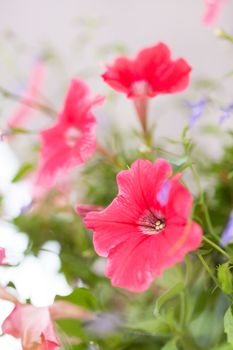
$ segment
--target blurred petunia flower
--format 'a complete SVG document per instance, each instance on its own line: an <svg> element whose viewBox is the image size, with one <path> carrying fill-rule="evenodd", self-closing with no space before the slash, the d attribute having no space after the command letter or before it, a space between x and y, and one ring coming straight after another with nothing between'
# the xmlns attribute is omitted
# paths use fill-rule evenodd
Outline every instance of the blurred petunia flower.
<svg viewBox="0 0 233 350"><path fill-rule="evenodd" d="M224 231L221 237L220 242L223 247L228 245L228 244L233 242L233 211L232 211L229 218L228 222Z"/></svg>
<svg viewBox="0 0 233 350"><path fill-rule="evenodd" d="M69 302L61 300L55 302L48 307L38 307L28 304L21 304L16 297L12 295L5 289L0 287L0 299L6 300L14 303L15 305L14 309L2 324L2 330L3 334L9 334L16 338L21 339L23 350L52 350L56 349L60 346L58 338L55 332L53 321L61 319L79 319L87 322L95 318L95 315L91 312L79 306Z"/></svg>
<svg viewBox="0 0 233 350"><path fill-rule="evenodd" d="M205 107L207 103L207 99L201 99L196 103L192 103L188 101L186 101L186 106L190 109L191 113L189 121L190 128L194 127L198 121L201 117Z"/></svg>
<svg viewBox="0 0 233 350"><path fill-rule="evenodd" d="M225 108L221 108L221 112L222 112L219 118L219 123L221 124L225 122L225 121L231 117L233 110L233 103L230 104L226 107Z"/></svg>
<svg viewBox="0 0 233 350"><path fill-rule="evenodd" d="M5 320L2 326L2 330L3 334L8 334L13 336L13 337L21 339L23 350L52 350L57 349L60 345L57 336L56 336L48 308L46 307L42 307L38 308L31 305L25 305L17 304L9 316Z"/></svg>
<svg viewBox="0 0 233 350"><path fill-rule="evenodd" d="M208 26L213 25L217 19L221 11L224 4L226 4L227 0L204 0L205 2L205 10L203 18L203 23Z"/></svg>
<svg viewBox="0 0 233 350"><path fill-rule="evenodd" d="M24 92L23 93L21 98L19 101L20 105L13 114L9 117L8 122L8 126L11 128L19 128L23 126L27 121L30 114L32 110L28 103L24 103L24 101L36 101L40 95L43 82L45 77L46 65L42 59L37 59L32 68L28 82Z"/></svg>
<svg viewBox="0 0 233 350"><path fill-rule="evenodd" d="M5 249L1 247L0 248L0 265L4 265L4 259L6 258Z"/></svg>
<svg viewBox="0 0 233 350"><path fill-rule="evenodd" d="M161 275L164 270L183 260L185 255L199 247L202 237L202 229L197 223L189 219L192 206L192 195L180 182L181 173L172 177L172 167L165 159L159 159L154 163L140 158L134 162L130 169L119 173L117 177L119 192L117 196L107 208L101 211L88 213L84 219L85 226L94 231L93 239L95 251L101 256L109 258L105 274L111 279L113 286L122 287L134 292L141 292L147 289L154 278Z"/></svg>
<svg viewBox="0 0 233 350"><path fill-rule="evenodd" d="M70 85L63 109L55 125L41 132L42 145L40 162L37 177L37 184L46 187L51 187L54 183L58 175L66 173L68 170L85 162L89 159L96 149L96 137L95 133L96 119L92 112L92 108L100 104L105 99L101 96L91 98L88 86L82 80L73 80Z"/></svg>
<svg viewBox="0 0 233 350"><path fill-rule="evenodd" d="M160 94L178 92L183 90L188 86L191 69L189 65L184 59L180 58L172 61L170 49L164 43L160 43L151 47L141 50L133 60L126 57L118 57L113 64L108 66L106 71L102 76L105 82L109 84L113 89L126 94L130 98L142 98L153 97Z"/></svg>

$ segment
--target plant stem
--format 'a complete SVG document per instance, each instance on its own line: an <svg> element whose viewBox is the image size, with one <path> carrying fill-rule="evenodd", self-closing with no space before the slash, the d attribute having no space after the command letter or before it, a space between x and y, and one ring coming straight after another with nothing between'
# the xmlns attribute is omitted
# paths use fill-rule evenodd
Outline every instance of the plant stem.
<svg viewBox="0 0 233 350"><path fill-rule="evenodd" d="M205 236L203 236L203 240L213 247L216 250L226 257L226 258L230 259L230 258L227 252L226 252L220 247Z"/></svg>
<svg viewBox="0 0 233 350"><path fill-rule="evenodd" d="M142 128L144 140L146 146L151 147L151 136L149 132L147 123L148 119L148 99L146 98L135 98L134 100L134 104L137 114L139 120Z"/></svg>
<svg viewBox="0 0 233 350"><path fill-rule="evenodd" d="M180 343L181 343L184 350L200 350L200 348L193 339L190 335L186 335L186 334L180 337Z"/></svg>
<svg viewBox="0 0 233 350"><path fill-rule="evenodd" d="M125 169L125 168L122 163L121 165L116 158L111 153L98 143L97 144L96 149L99 154L111 164L112 164L116 167L121 169Z"/></svg>
<svg viewBox="0 0 233 350"><path fill-rule="evenodd" d="M52 116L56 116L57 114L57 112L50 106L46 104L30 99L24 97L11 92L3 87L0 86L0 93L7 98L9 98L13 100L26 105L31 108L38 110L40 110L45 113Z"/></svg>
<svg viewBox="0 0 233 350"><path fill-rule="evenodd" d="M192 172L192 173L198 189L200 199L200 203L202 207L207 225L208 228L212 236L217 240L219 239L215 232L214 231L212 223L210 218L208 209L205 202L203 190L201 185L199 177L194 166L192 164L190 168Z"/></svg>
<svg viewBox="0 0 233 350"><path fill-rule="evenodd" d="M218 282L216 278L213 273L204 259L201 254L198 254L198 257L206 270L217 286L218 286Z"/></svg>

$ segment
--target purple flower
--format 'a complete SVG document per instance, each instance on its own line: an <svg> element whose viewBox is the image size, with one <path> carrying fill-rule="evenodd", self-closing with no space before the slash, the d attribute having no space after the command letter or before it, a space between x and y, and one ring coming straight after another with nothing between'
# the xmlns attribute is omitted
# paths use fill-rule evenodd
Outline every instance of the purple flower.
<svg viewBox="0 0 233 350"><path fill-rule="evenodd" d="M223 233L221 237L220 242L222 246L225 246L232 242L233 242L233 211L232 211L229 218L228 222Z"/></svg>
<svg viewBox="0 0 233 350"><path fill-rule="evenodd" d="M188 101L186 101L186 105L190 110L191 108L191 113L189 122L190 128L194 127L194 126L200 118L203 112L207 102L207 98L206 100L205 98L200 100L196 103L192 103Z"/></svg>
<svg viewBox="0 0 233 350"><path fill-rule="evenodd" d="M221 124L225 122L229 117L230 119L231 114L233 111L233 103L229 104L227 107L219 109L222 111L222 112L219 118L219 123Z"/></svg>

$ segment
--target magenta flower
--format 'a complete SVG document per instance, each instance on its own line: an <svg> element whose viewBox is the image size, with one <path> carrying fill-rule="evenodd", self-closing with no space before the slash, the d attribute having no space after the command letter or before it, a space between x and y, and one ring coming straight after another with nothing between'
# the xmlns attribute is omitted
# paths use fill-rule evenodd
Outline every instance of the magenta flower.
<svg viewBox="0 0 233 350"><path fill-rule="evenodd" d="M138 98L153 97L160 94L178 92L184 90L188 85L191 68L185 60L181 58L174 60L171 59L171 53L169 48L163 43L160 43L151 47L141 50L133 60L126 57L120 57L116 59L113 65L107 66L107 71L102 76L105 82L109 84L114 89L119 92L126 93L128 98Z"/></svg>
<svg viewBox="0 0 233 350"><path fill-rule="evenodd" d="M192 206L192 195L179 181L181 174L172 176L172 167L166 160L160 159L153 164L149 161L141 159L134 162L130 169L119 173L117 177L119 192L117 196L107 208L101 211L88 213L84 220L86 227L94 231L93 239L95 251L101 256L108 258L106 274L111 280L114 286L122 287L135 292L141 292L147 289L154 278L161 275L164 270L183 260L185 255L199 247L202 236L202 229L196 222L189 220Z"/></svg>
<svg viewBox="0 0 233 350"><path fill-rule="evenodd" d="M58 175L62 175L70 169L79 165L87 161L95 151L96 145L96 137L95 132L96 120L91 110L95 106L99 104L103 101L103 97L99 96L91 98L88 86L82 80L72 80L63 109L55 125L48 129L41 132L42 143L41 156L37 179L37 184L47 187L49 187L53 185Z"/></svg>

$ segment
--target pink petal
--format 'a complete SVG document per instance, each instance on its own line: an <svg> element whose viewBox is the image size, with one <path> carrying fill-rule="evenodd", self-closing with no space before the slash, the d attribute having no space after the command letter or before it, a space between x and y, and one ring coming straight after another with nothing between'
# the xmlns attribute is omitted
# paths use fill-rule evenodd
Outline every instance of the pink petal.
<svg viewBox="0 0 233 350"><path fill-rule="evenodd" d="M110 251L106 272L106 276L111 278L112 285L125 288L133 292L142 292L148 288L154 276L153 270L156 263L159 263L156 250L152 251L151 246L159 239L155 236L150 236L142 235L139 237L133 237Z"/></svg>
<svg viewBox="0 0 233 350"><path fill-rule="evenodd" d="M5 249L0 247L0 265L4 265L4 259L6 258Z"/></svg>
<svg viewBox="0 0 233 350"><path fill-rule="evenodd" d="M180 176L180 174L177 174L176 176L172 178L170 182L171 184L170 190L169 197L166 207L166 216L168 220L172 220L173 223L181 222L186 223L187 218L189 215L191 211L192 205L192 196L190 192L179 182Z"/></svg>
<svg viewBox="0 0 233 350"><path fill-rule="evenodd" d="M134 81L135 79L134 64L133 60L131 60L125 57L120 57L118 58L117 58L112 66L107 66L107 71L102 76L102 77L106 83L108 83L111 87L117 91L127 93L131 85Z"/></svg>
<svg viewBox="0 0 233 350"><path fill-rule="evenodd" d="M166 269L169 268L175 264L182 261L187 253L194 251L200 246L202 238L203 232L201 227L194 221L182 227L178 226L177 227L172 225L167 227L164 233L161 237L160 247L162 248L159 252L159 264L157 273L160 274Z"/></svg>
<svg viewBox="0 0 233 350"><path fill-rule="evenodd" d="M88 320L93 319L94 315L94 314L82 308L81 307L66 301L55 301L49 308L50 314L52 319L54 320L67 318L68 319L75 319Z"/></svg>
<svg viewBox="0 0 233 350"><path fill-rule="evenodd" d="M76 212L83 218L85 218L88 213L91 212L96 212L96 211L98 212L104 210L104 207L103 206L99 206L86 204L78 204L76 208Z"/></svg>
<svg viewBox="0 0 233 350"><path fill-rule="evenodd" d="M52 350L59 346L58 338L55 333L48 308L37 308L31 305L23 305L17 304L14 309L4 322L2 326L2 330L4 334L9 334L17 338L21 338L22 345L25 350L30 350L33 345L38 344L39 348L37 349L40 350L45 349Z"/></svg>

